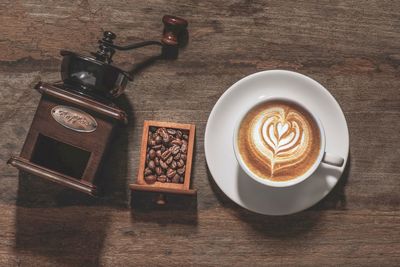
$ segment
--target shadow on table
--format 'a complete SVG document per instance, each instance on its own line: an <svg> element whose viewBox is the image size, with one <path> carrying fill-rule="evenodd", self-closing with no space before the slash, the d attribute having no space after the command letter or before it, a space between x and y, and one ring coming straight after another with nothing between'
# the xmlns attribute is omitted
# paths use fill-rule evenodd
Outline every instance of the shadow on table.
<svg viewBox="0 0 400 267"><path fill-rule="evenodd" d="M229 208L235 212L234 215L251 226L255 230L261 234L282 239L293 239L305 234L317 226L319 221L323 215L323 210L332 209L345 209L346 205L345 188L350 171L350 154L348 161L342 176L331 192L322 200L312 207L304 211L290 215L280 216L261 215L247 210L241 207L229 199L217 185L212 177L212 176L207 166L208 176L213 192L216 194L218 200L224 207Z"/></svg>
<svg viewBox="0 0 400 267"><path fill-rule="evenodd" d="M22 265L34 264L39 266L45 263L55 266L97 266L101 265L100 258L106 234L110 221L110 209L105 206L127 206L128 202L127 176L128 152L128 133L129 127L124 126L117 131L117 137L112 141L109 152L104 162L100 177L104 190L102 197L96 198L59 185L24 172L20 172L16 204L17 204L15 225L16 231L15 250L21 254L21 261ZM132 106L124 95L119 102L120 107L127 111L131 125L133 122ZM23 257L29 254L29 258Z"/></svg>
<svg viewBox="0 0 400 267"><path fill-rule="evenodd" d="M109 222L108 212L98 208L99 204L98 199L94 199L81 193L44 180L26 173L20 173L15 225L16 231L15 250L21 254L21 265L31 264L40 266L45 263L57 266L98 266L100 263L99 259ZM29 255L29 262L24 262L24 255Z"/></svg>
<svg viewBox="0 0 400 267"><path fill-rule="evenodd" d="M348 181L351 169L351 153L349 153L347 163L345 168L341 177L335 186L328 195L308 210L325 210L329 209L344 210L346 209L347 201L346 203L345 187Z"/></svg>
<svg viewBox="0 0 400 267"><path fill-rule="evenodd" d="M163 205L159 205L154 202L159 194L160 193L144 192L136 191L132 193L131 200L131 204L132 212L131 210L132 219L136 222L156 222L161 225L175 224L190 225L196 226L198 224L197 207L197 196L178 195L168 194L166 197L167 204Z"/></svg>

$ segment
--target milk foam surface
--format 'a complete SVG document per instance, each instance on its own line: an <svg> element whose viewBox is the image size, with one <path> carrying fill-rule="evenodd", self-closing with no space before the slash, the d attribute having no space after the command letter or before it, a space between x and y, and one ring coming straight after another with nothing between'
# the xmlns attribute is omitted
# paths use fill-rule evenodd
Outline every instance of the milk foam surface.
<svg viewBox="0 0 400 267"><path fill-rule="evenodd" d="M252 109L245 117L240 126L238 138L238 143L239 151L244 161L251 171L263 178L279 181L283 181L293 179L305 173L313 164L318 157L320 146L320 135L318 127L314 119L308 112L298 105L282 101L270 101L259 105Z"/></svg>

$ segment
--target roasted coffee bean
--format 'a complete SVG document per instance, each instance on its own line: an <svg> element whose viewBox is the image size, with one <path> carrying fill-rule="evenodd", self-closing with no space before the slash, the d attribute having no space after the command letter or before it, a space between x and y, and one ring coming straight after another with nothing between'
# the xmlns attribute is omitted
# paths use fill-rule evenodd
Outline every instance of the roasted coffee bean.
<svg viewBox="0 0 400 267"><path fill-rule="evenodd" d="M186 154L182 153L181 154L181 159L186 162L187 157Z"/></svg>
<svg viewBox="0 0 400 267"><path fill-rule="evenodd" d="M150 168L145 168L144 173L145 176L152 174L152 170L148 169Z"/></svg>
<svg viewBox="0 0 400 267"><path fill-rule="evenodd" d="M187 142L183 142L181 147L180 148L181 152L186 153L187 151Z"/></svg>
<svg viewBox="0 0 400 267"><path fill-rule="evenodd" d="M183 175L185 171L185 166L184 166L181 168L177 169L177 173L180 175Z"/></svg>
<svg viewBox="0 0 400 267"><path fill-rule="evenodd" d="M172 154L175 155L179 153L181 148L177 145L174 145L171 150Z"/></svg>
<svg viewBox="0 0 400 267"><path fill-rule="evenodd" d="M177 167L180 168L184 166L185 164L183 160L181 159L180 158L177 162Z"/></svg>
<svg viewBox="0 0 400 267"><path fill-rule="evenodd" d="M154 170L155 166L155 162L152 160L151 159L148 163L148 168L152 170Z"/></svg>
<svg viewBox="0 0 400 267"><path fill-rule="evenodd" d="M161 175L157 177L157 181L164 183L167 181L167 176L165 175Z"/></svg>
<svg viewBox="0 0 400 267"><path fill-rule="evenodd" d="M157 135L155 139L156 143L157 144L161 144L162 143L162 139L161 136Z"/></svg>
<svg viewBox="0 0 400 267"><path fill-rule="evenodd" d="M178 161L179 159L180 161L181 156L181 155L182 154L178 153L174 156L174 160Z"/></svg>
<svg viewBox="0 0 400 267"><path fill-rule="evenodd" d="M154 149L150 149L149 153L148 151L149 155L149 158L153 160L156 156L156 151Z"/></svg>
<svg viewBox="0 0 400 267"><path fill-rule="evenodd" d="M166 129L165 128L162 128L161 132L160 130L160 135L163 139L166 135L169 135Z"/></svg>
<svg viewBox="0 0 400 267"><path fill-rule="evenodd" d="M167 170L166 176L171 179L171 178L175 176L177 172L174 170L170 168Z"/></svg>
<svg viewBox="0 0 400 267"><path fill-rule="evenodd" d="M161 149L161 145L156 145L152 146L152 148L156 150Z"/></svg>
<svg viewBox="0 0 400 267"><path fill-rule="evenodd" d="M183 145L182 144L182 143L181 139L177 138L173 140L172 139L171 144L179 146Z"/></svg>
<svg viewBox="0 0 400 267"><path fill-rule="evenodd" d="M158 176L162 174L163 172L161 167L155 167L155 172Z"/></svg>
<svg viewBox="0 0 400 267"><path fill-rule="evenodd" d="M151 140L149 144L150 144L150 146L154 147L156 145L156 141L155 140Z"/></svg>
<svg viewBox="0 0 400 267"><path fill-rule="evenodd" d="M160 159L160 164L161 168L162 168L166 170L168 167L168 166L164 161Z"/></svg>
<svg viewBox="0 0 400 267"><path fill-rule="evenodd" d="M159 128L157 131L157 132L163 140L165 143L164 139L170 138L169 137L169 135L165 128Z"/></svg>
<svg viewBox="0 0 400 267"><path fill-rule="evenodd" d="M177 163L174 159L169 165L172 169L176 169L177 167Z"/></svg>
<svg viewBox="0 0 400 267"><path fill-rule="evenodd" d="M166 129L167 128L161 127L156 130L156 131L161 137L163 133L164 134L167 132Z"/></svg>
<svg viewBox="0 0 400 267"><path fill-rule="evenodd" d="M165 144L169 143L171 139L170 137L171 136L167 134L163 136L162 135L162 139Z"/></svg>
<svg viewBox="0 0 400 267"><path fill-rule="evenodd" d="M187 159L188 141L188 130L180 130L169 128L159 127L161 128L154 127L149 128L148 150L146 156L146 167L144 176L150 181L156 180L163 183L167 182L180 183L184 182L185 167L186 169L185 163Z"/></svg>
<svg viewBox="0 0 400 267"><path fill-rule="evenodd" d="M180 175L176 174L175 175L172 179L172 182L175 183L179 183L180 179Z"/></svg>
<svg viewBox="0 0 400 267"><path fill-rule="evenodd" d="M165 160L171 155L171 151L169 150L167 150L163 152L161 157L162 157L163 160Z"/></svg>
<svg viewBox="0 0 400 267"><path fill-rule="evenodd" d="M171 164L172 160L173 162L173 156L172 155L168 157L165 162L167 163L165 164L169 164L167 165Z"/></svg>
<svg viewBox="0 0 400 267"><path fill-rule="evenodd" d="M157 178L155 175L148 175L144 177L144 180L148 183L152 183L156 182Z"/></svg>
<svg viewBox="0 0 400 267"><path fill-rule="evenodd" d="M171 135L175 135L176 134L176 130L172 129L167 129L167 132Z"/></svg>

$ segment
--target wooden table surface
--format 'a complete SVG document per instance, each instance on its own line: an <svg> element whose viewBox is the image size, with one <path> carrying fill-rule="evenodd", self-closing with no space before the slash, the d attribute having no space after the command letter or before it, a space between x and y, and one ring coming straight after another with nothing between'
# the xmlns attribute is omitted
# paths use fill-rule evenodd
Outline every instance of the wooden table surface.
<svg viewBox="0 0 400 267"><path fill-rule="evenodd" d="M7 0L0 3L0 150L0 266L165 266L172 265L237 266L294 265L395 266L400 264L400 178L399 174L400 142L400 1L367 1L131 1L125 0L93 1ZM212 107L223 92L238 79L255 72L270 69L286 69L301 72L324 84L343 107L350 131L350 161L340 182L326 198L310 209L294 215L278 217L263 216L246 211L229 200L214 183L206 165L203 145L206 122ZM117 32L119 44L161 38L161 17L165 14L175 14L189 19L190 42L177 61L159 61L139 70L118 103L129 112L130 121L127 127L121 130L106 161L103 175L108 178L105 198L94 199L39 178L20 173L15 169L5 164L9 156L20 152L40 97L32 87L39 80L51 82L60 80L60 49L84 52L95 51L97 40L105 29ZM197 130L193 175L193 187L198 189L197 199L171 198L168 207L154 207L148 194L130 194L127 185L136 179L142 124L145 119L195 123ZM157 53L159 49L147 48L133 53L118 53L114 61L124 68L128 68Z"/></svg>

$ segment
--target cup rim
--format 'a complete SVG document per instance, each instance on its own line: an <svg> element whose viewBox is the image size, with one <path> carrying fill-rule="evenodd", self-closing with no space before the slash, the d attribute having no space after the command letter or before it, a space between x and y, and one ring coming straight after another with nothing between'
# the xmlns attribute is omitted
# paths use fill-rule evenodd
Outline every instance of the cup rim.
<svg viewBox="0 0 400 267"><path fill-rule="evenodd" d="M325 151L326 142L325 137L325 132L322 123L318 117L312 112L303 104L295 100L289 98L283 97L276 97L272 96L255 102L251 104L249 108L245 110L236 123L234 130L233 139L233 144L234 152L236 159L240 166L246 173L250 177L257 182L271 187L288 187L296 185L302 182L311 176L321 164ZM302 175L290 180L284 181L274 181L260 177L251 171L243 160L238 148L237 139L238 134L240 126L243 120L248 113L250 111L255 107L263 103L272 101L282 101L292 103L297 105L303 108L309 113L316 123L318 127L320 134L320 148L318 156L313 165L304 173Z"/></svg>

